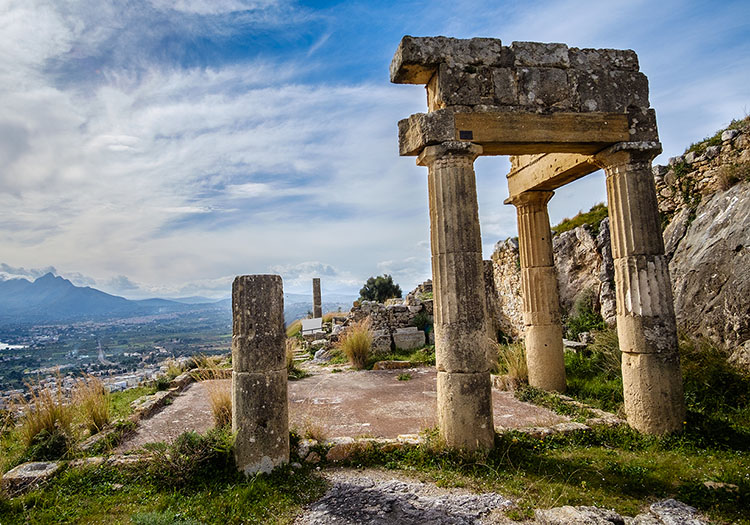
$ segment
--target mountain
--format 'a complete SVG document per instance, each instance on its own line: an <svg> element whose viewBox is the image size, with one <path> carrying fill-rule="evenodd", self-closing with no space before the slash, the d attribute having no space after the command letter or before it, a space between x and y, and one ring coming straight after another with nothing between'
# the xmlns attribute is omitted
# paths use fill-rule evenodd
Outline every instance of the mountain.
<svg viewBox="0 0 750 525"><path fill-rule="evenodd" d="M82 320L95 320L185 312L210 306L203 304L188 304L162 299L150 299L135 301L116 296L88 287L77 287L64 278L48 273L32 282L25 279L13 279L0 282L0 323L23 322L35 323L44 322L62 322Z"/></svg>

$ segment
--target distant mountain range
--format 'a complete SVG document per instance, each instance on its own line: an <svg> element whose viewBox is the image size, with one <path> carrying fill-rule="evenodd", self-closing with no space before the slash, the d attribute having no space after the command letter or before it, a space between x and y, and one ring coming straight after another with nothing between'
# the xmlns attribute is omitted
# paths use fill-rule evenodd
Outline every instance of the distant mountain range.
<svg viewBox="0 0 750 525"><path fill-rule="evenodd" d="M48 273L32 282L25 279L15 279L0 281L0 323L32 323L65 322L84 320L98 320L175 313L209 309L226 309L230 307L229 301L206 303L187 302L193 298L174 301L162 299L131 300L106 293L90 287L77 287L67 279Z"/></svg>
<svg viewBox="0 0 750 525"><path fill-rule="evenodd" d="M48 273L32 281L21 279L0 280L0 324L20 323L27 324L70 322L88 320L102 320L176 313L209 312L228 312L231 308L231 299L216 301L201 297L189 297L170 300L157 298L141 300L131 300L106 293L90 287L79 287L64 278ZM289 322L305 316L312 307L312 297L304 294L285 294L285 320ZM355 297L337 294L324 298L323 311L348 311Z"/></svg>

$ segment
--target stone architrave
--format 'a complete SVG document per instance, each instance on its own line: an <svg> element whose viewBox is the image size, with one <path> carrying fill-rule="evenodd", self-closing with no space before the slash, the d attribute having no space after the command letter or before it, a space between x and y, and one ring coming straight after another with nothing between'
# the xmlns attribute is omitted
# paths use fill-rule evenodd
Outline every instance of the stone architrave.
<svg viewBox="0 0 750 525"><path fill-rule="evenodd" d="M320 278L313 278L313 318L322 318L322 308L321 289L321 285Z"/></svg>
<svg viewBox="0 0 750 525"><path fill-rule="evenodd" d="M494 431L489 370L486 356L487 340L483 269L475 177L473 161L481 152L481 147L469 143L447 142L442 144L425 148L418 158L416 163L429 168L428 181L433 284L435 292L434 328L436 349L438 413L440 431L448 446L470 450L490 449L494 442Z"/></svg>
<svg viewBox="0 0 750 525"><path fill-rule="evenodd" d="M555 192L549 191L527 191L511 198L511 203L516 206L518 224L524 322L525 326L525 343L530 385L546 390L564 391L566 386L563 346L563 341L557 277L553 259L552 241L547 204Z"/></svg>
<svg viewBox="0 0 750 525"><path fill-rule="evenodd" d="M281 277L277 275L246 275L235 277L232 292L233 326L232 349L233 368L232 377L232 431L236 434L235 447L235 457L238 469L249 475L259 472L268 472L289 461L290 446L289 440L287 389L287 379L283 309L283 286Z"/></svg>
<svg viewBox="0 0 750 525"><path fill-rule="evenodd" d="M622 368L625 409L629 424L640 431L652 434L664 434L681 430L684 424L685 410L672 292L668 264L665 258L651 161L661 150L659 143L622 143L614 146L595 157L606 173L612 251L614 262L617 311L617 329L620 348L622 352Z"/></svg>

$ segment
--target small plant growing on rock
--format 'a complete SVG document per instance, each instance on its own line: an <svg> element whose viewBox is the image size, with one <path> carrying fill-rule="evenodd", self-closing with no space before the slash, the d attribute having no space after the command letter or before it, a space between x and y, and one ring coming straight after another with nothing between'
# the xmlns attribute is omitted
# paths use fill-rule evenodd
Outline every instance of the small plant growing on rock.
<svg viewBox="0 0 750 525"><path fill-rule="evenodd" d="M74 405L78 408L84 420L86 426L90 434L94 434L102 430L110 421L110 413L109 394L105 388L101 380L90 375L78 380L72 391Z"/></svg>
<svg viewBox="0 0 750 525"><path fill-rule="evenodd" d="M201 381L208 394L212 412L216 428L222 428L231 425L232 417L232 405L231 382L223 378L225 371L219 367L217 363L213 361L208 361L207 367L199 369L199 371L194 373L194 377L199 381Z"/></svg>
<svg viewBox="0 0 750 525"><path fill-rule="evenodd" d="M370 358L373 336L370 326L370 321L368 317L358 322L352 323L346 331L340 340L339 346L353 367L357 369L364 369L367 365Z"/></svg>

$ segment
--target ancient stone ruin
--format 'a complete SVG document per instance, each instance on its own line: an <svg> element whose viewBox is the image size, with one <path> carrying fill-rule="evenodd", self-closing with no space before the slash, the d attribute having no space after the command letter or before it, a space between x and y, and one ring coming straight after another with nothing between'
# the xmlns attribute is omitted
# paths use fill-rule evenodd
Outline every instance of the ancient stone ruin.
<svg viewBox="0 0 750 525"><path fill-rule="evenodd" d="M399 123L399 154L417 157L417 164L428 167L432 268L435 296L435 327L440 431L450 446L472 449L490 448L494 438L490 400L490 380L487 359L488 335L480 232L473 161L480 155L510 155L512 169L508 175L509 203L517 207L526 347L531 385L550 390L565 390L562 331L547 204L555 189L601 168L605 169L611 225L611 245L615 269L618 337L621 346L625 409L631 426L654 435L680 430L684 419L684 405L672 298L650 161L661 151L653 108L649 107L647 78L639 71L637 55L629 50L567 48L564 44L517 42L504 47L499 39L407 38L403 38L391 64L391 82L426 85L428 113L417 113Z"/></svg>

